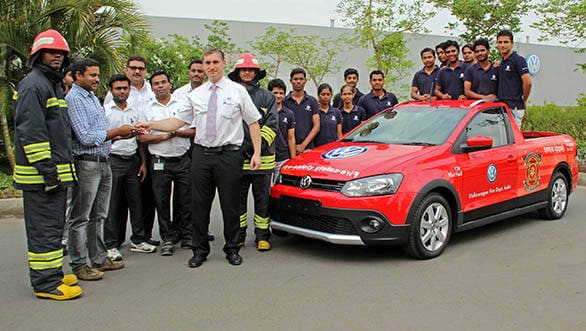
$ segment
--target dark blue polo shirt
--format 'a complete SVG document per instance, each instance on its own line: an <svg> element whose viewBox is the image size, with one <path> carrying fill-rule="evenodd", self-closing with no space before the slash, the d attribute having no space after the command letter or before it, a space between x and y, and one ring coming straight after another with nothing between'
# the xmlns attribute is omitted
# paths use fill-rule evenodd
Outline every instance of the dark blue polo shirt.
<svg viewBox="0 0 586 331"><path fill-rule="evenodd" d="M320 130L314 139L314 143L315 147L319 147L319 146L338 140L337 131L337 125L342 123L342 116L339 109L331 107L325 112L320 110Z"/></svg>
<svg viewBox="0 0 586 331"><path fill-rule="evenodd" d="M360 124L362 121L366 120L366 116L365 111L362 107L354 105L350 112L344 111L346 110L340 109L342 117L342 133L346 133L350 131Z"/></svg>
<svg viewBox="0 0 586 331"><path fill-rule="evenodd" d="M489 67L485 70L477 63L469 66L465 73L464 80L471 82L471 90L476 93L484 95L492 94L497 95L498 79L498 72L497 68L493 67L492 62L491 62Z"/></svg>
<svg viewBox="0 0 586 331"><path fill-rule="evenodd" d="M413 78L412 83L412 87L417 87L419 90L419 95L429 94L434 95L435 84L437 81L440 69L436 66L433 71L429 75L424 68L416 73Z"/></svg>
<svg viewBox="0 0 586 331"><path fill-rule="evenodd" d="M301 144L313 127L312 120L312 116L315 114L319 114L320 111L318 102L316 98L305 93L303 100L298 104L291 96L291 91L283 101L283 106L289 108L295 114L296 126L295 132L296 144ZM309 148L313 148L313 141L306 147Z"/></svg>
<svg viewBox="0 0 586 331"><path fill-rule="evenodd" d="M338 93L334 96L333 101L333 107L340 109L342 108L343 104L341 99L341 95L342 94ZM356 105L357 105L358 101L364 94L357 89L356 88L356 93L353 99L353 104Z"/></svg>
<svg viewBox="0 0 586 331"><path fill-rule="evenodd" d="M288 130L293 129L296 127L295 115L292 110L282 106L282 109L278 111L278 129L277 136L275 142L276 157L276 161L281 161L289 159L290 157L288 146Z"/></svg>
<svg viewBox="0 0 586 331"><path fill-rule="evenodd" d="M498 91L497 95L500 100L508 104L511 109L517 108L518 109L525 109L525 106L523 102L523 85L521 76L529 73L527 64L525 59L514 51L507 60L503 59L498 69Z"/></svg>
<svg viewBox="0 0 586 331"><path fill-rule="evenodd" d="M397 97L392 93L390 93L385 90L383 90L385 93L382 98L379 98L371 92L362 96L359 101L357 105L362 107L365 111L367 118L369 118L383 110L398 104Z"/></svg>
<svg viewBox="0 0 586 331"><path fill-rule="evenodd" d="M462 61L461 60L457 67L453 69L451 67L447 66L441 68L438 77L438 83L441 87L441 92L445 94L449 94L452 98L452 99L457 100L460 95L464 95L464 75L466 70L469 65Z"/></svg>

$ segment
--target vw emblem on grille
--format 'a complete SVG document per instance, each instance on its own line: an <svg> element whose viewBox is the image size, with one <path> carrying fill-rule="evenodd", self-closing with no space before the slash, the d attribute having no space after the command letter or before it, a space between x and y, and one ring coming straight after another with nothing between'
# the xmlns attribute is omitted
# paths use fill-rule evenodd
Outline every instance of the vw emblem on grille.
<svg viewBox="0 0 586 331"><path fill-rule="evenodd" d="M312 183L312 179L311 178L309 175L307 175L303 177L300 182L300 188L305 189L309 188L310 187Z"/></svg>
<svg viewBox="0 0 586 331"><path fill-rule="evenodd" d="M368 149L367 147L359 146L348 146L346 147L342 147L334 149L322 154L322 158L327 159L340 159L353 157L365 153Z"/></svg>

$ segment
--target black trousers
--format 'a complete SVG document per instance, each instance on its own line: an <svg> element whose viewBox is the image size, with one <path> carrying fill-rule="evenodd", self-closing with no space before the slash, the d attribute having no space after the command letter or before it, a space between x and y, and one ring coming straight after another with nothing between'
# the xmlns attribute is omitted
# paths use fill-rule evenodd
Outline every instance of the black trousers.
<svg viewBox="0 0 586 331"><path fill-rule="evenodd" d="M254 201L254 219L256 242L270 239L270 232L269 228L270 224L269 213L269 198L271 182L271 174L244 174L242 177L240 189L240 201L239 205L240 213L240 225L241 231L246 231L247 223L247 209L248 193L251 185Z"/></svg>
<svg viewBox="0 0 586 331"><path fill-rule="evenodd" d="M28 249L29 272L31 284L35 292L49 292L54 290L62 283L63 273L62 269L63 259L63 252L61 241L63 234L65 220L66 200L66 190L59 188L48 192L42 191L23 191L23 199L24 215Z"/></svg>
<svg viewBox="0 0 586 331"><path fill-rule="evenodd" d="M152 157L152 165L150 170L152 173L152 182L159 227L161 239L165 242L180 239L190 240L192 236L191 220L192 216L191 203L191 165L190 158L185 154L177 160L169 161L162 158ZM179 219L171 219L171 187L173 183L173 190L174 202L173 209L178 211ZM155 170L154 166L157 161L163 163L163 170Z"/></svg>
<svg viewBox="0 0 586 331"><path fill-rule="evenodd" d="M193 237L192 248L194 255L207 256L210 252L210 247L207 236L210 220L210 212L216 189L218 190L221 209L223 219L225 244L223 249L226 254L238 252L239 210L239 190L242 171L242 165L243 159L240 150L230 151L222 151L215 153L205 153L202 146L197 145L193 148L192 159L193 225Z"/></svg>
<svg viewBox="0 0 586 331"><path fill-rule="evenodd" d="M144 143L143 147L145 155L145 161L147 170L148 168L147 174L141 184L142 212L142 217L145 236L148 240L152 237L152 233L154 224L155 216L155 204L153 191L152 186L152 175L151 156L149 152L147 147L148 145Z"/></svg>
<svg viewBox="0 0 586 331"><path fill-rule="evenodd" d="M140 243L146 240L142 218L142 205L140 185L140 179L138 175L140 164L139 158L137 154L127 157L122 157L111 154L110 165L112 172L112 187L108 217L104 225L104 241L107 249L118 248L125 241L126 235L126 226L129 210L132 230L131 241L136 244Z"/></svg>

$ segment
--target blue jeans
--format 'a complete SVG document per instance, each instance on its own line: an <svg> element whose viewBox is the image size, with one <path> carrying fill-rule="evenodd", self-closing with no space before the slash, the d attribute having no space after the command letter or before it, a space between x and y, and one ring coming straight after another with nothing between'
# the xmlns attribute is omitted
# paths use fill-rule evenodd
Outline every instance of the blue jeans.
<svg viewBox="0 0 586 331"><path fill-rule="evenodd" d="M75 164L78 179L78 183L74 188L70 221L68 244L71 266L73 270L86 265L88 256L92 265L103 265L106 260L106 249L103 240L103 226L108 214L112 182L112 175L109 163L80 160L76 160Z"/></svg>

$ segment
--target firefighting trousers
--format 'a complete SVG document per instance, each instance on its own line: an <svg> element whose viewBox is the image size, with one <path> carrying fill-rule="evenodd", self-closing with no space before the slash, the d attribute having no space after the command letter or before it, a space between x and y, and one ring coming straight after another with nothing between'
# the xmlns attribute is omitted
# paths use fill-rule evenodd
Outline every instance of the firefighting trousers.
<svg viewBox="0 0 586 331"><path fill-rule="evenodd" d="M254 200L254 219L255 233L256 237L255 241L266 240L270 240L270 229L269 231L270 222L268 210L269 208L269 197L271 182L271 174L246 174L242 176L240 191L240 230L241 236L245 236L245 232L247 227L248 210L247 205L248 195L250 187L252 186L252 192Z"/></svg>
<svg viewBox="0 0 586 331"><path fill-rule="evenodd" d="M66 204L66 190L58 188L48 192L42 191L23 191L23 197L24 215L27 239L29 269L31 284L35 292L50 292L56 289L61 283L63 276L62 266L63 264L63 251L61 243L64 228Z"/></svg>

